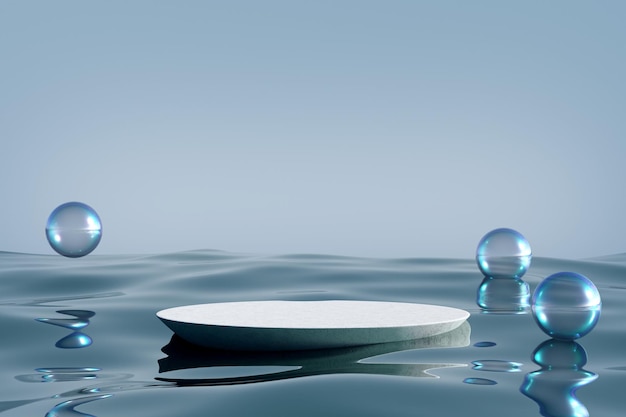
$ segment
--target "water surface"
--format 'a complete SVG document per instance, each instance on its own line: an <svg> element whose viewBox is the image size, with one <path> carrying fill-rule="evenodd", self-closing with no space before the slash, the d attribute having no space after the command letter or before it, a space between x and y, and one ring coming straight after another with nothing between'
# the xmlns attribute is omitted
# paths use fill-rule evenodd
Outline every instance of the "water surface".
<svg viewBox="0 0 626 417"><path fill-rule="evenodd" d="M525 279L533 290L544 277L559 271L576 271L592 279L601 292L603 313L595 330L572 345L554 345L528 314L486 313L476 306L476 291L483 278L473 259L381 259L315 255L292 255L274 256L202 250L150 256L110 256L92 255L80 259L0 252L0 325L3 332L0 347L0 415L5 416L204 416L209 415L324 416L539 416L565 412L603 417L622 416L626 401L622 391L626 383L626 333L623 321L626 316L626 254L588 260L534 259ZM178 339L154 315L161 309L187 304L256 300L328 300L333 299L394 301L438 304L465 309L471 313L468 324L451 333L424 340L326 351L252 354L199 349ZM534 362L538 355L555 366Z"/></svg>

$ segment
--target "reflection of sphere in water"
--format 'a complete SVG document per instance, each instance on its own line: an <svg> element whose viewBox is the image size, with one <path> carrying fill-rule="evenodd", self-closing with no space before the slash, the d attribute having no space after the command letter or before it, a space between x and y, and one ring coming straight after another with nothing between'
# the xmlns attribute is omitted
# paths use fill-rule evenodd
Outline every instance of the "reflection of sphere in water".
<svg viewBox="0 0 626 417"><path fill-rule="evenodd" d="M562 416L589 417L589 412L585 406L576 396L576 390L596 380L598 375L583 369L587 361L587 356L583 347L574 341L569 341L549 339L538 346L533 353L532 361L541 366L541 369L527 374L520 389L523 394L537 402L542 416Z"/></svg>
<svg viewBox="0 0 626 417"><path fill-rule="evenodd" d="M512 229L505 228L501 228L490 231L479 242L476 253L476 259L478 266L482 273L486 276L497 278L521 278L526 272L530 265L532 256L529 242L518 232Z"/></svg>
<svg viewBox="0 0 626 417"><path fill-rule="evenodd" d="M485 277L478 288L477 293L477 304L483 309L490 311L515 312L521 312L529 307L530 292L529 285L521 279L517 278L507 279L502 279L490 277Z"/></svg>
<svg viewBox="0 0 626 417"><path fill-rule="evenodd" d="M571 272L559 272L548 277L538 285L532 297L531 304L534 317L540 328L546 333L556 339L573 340L584 336L594 328L599 318L601 310L601 298L596 286L585 276Z"/></svg>
<svg viewBox="0 0 626 417"><path fill-rule="evenodd" d="M579 344L573 341L560 340L554 339L548 339L539 345L532 354L532 360L543 368L551 370L556 369L581 369L587 362L587 355L585 349Z"/></svg>
<svg viewBox="0 0 626 417"><path fill-rule="evenodd" d="M74 258L84 256L93 251L98 245L101 239L102 233L102 227L100 219L94 209L87 205L79 202L70 202L61 205L52 212L48 219L46 227L46 237L51 247L58 253L64 256Z"/></svg>

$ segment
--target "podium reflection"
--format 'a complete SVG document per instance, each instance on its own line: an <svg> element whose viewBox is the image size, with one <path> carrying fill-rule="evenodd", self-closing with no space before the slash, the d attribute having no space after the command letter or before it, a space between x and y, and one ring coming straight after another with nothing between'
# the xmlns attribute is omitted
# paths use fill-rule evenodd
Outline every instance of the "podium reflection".
<svg viewBox="0 0 626 417"><path fill-rule="evenodd" d="M200 386L245 384L329 374L361 374L424 377L438 377L428 371L435 369L466 366L466 364L442 363L397 364L391 363L373 363L370 358L394 352L428 348L459 347L469 346L471 327L468 322L449 332L431 337L401 342L378 344L344 348L303 351L269 352L240 352L216 350L195 346L174 335L168 344L161 351L169 356L159 360L159 373L187 370L197 370L208 375L216 369L228 369L233 372L240 370L253 369L254 373L250 372L246 375L216 377L188 378L157 377L156 380L174 383L179 386ZM271 372L262 372L270 367Z"/></svg>
<svg viewBox="0 0 626 417"><path fill-rule="evenodd" d="M576 391L580 388L591 383L599 377L595 374L582 368L587 362L587 353L581 345L573 341L564 341L553 339L549 339L540 344L533 353L532 360L542 369L527 374L520 389L523 394L536 402L539 406L541 415L547 417L586 417L590 415L587 409L576 396Z"/></svg>

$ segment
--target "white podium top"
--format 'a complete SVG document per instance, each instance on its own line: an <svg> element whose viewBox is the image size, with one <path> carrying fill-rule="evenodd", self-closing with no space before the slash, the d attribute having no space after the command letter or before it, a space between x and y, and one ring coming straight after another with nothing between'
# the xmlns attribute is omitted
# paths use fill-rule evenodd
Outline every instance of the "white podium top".
<svg viewBox="0 0 626 417"><path fill-rule="evenodd" d="M219 303L183 306L159 311L156 315L178 335L189 342L213 348L243 350L284 350L340 347L408 340L431 336L452 330L462 324L469 316L468 312L455 308L433 305L393 302L330 300L326 301L263 301Z"/></svg>

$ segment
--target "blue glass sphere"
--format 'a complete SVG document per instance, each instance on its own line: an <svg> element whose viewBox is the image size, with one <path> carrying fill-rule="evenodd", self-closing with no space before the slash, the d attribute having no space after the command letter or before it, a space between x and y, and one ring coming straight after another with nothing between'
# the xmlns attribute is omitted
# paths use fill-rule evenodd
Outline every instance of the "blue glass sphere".
<svg viewBox="0 0 626 417"><path fill-rule="evenodd" d="M601 300L599 292L594 283L584 276L573 272L559 272L548 277L540 283L534 292L531 301L531 306L534 318L541 329L553 338L564 340L573 340L584 336L594 328L600 316L601 310Z"/></svg>
<svg viewBox="0 0 626 417"><path fill-rule="evenodd" d="M98 245L101 239L102 233L102 226L100 218L94 209L84 203L76 202L68 202L57 207L49 216L46 227L46 237L51 247L59 254L68 257L75 258L84 256L92 252Z"/></svg>
<svg viewBox="0 0 626 417"><path fill-rule="evenodd" d="M485 276L496 278L521 278L526 272L530 265L532 256L530 245L523 235L513 229L505 228L501 228L490 231L479 242L476 253L476 260L479 268Z"/></svg>

